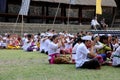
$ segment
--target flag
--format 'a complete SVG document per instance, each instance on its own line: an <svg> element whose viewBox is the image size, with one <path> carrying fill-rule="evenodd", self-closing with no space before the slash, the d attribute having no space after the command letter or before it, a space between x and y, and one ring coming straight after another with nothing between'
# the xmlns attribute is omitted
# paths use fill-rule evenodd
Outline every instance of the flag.
<svg viewBox="0 0 120 80"><path fill-rule="evenodd" d="M70 4L75 4L75 0L70 0Z"/></svg>
<svg viewBox="0 0 120 80"><path fill-rule="evenodd" d="M6 13L6 0L0 0L0 12L4 13L5 11Z"/></svg>
<svg viewBox="0 0 120 80"><path fill-rule="evenodd" d="M96 0L96 14L102 14L102 7L101 6L102 0Z"/></svg>
<svg viewBox="0 0 120 80"><path fill-rule="evenodd" d="M21 8L19 12L19 15L28 15L29 8L30 4L30 0L22 0Z"/></svg>

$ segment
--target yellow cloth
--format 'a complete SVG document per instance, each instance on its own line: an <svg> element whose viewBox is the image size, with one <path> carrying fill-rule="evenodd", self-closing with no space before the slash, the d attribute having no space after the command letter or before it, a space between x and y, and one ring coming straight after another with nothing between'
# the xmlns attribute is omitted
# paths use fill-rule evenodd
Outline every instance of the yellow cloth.
<svg viewBox="0 0 120 80"><path fill-rule="evenodd" d="M104 44L103 43L104 47L102 49L98 50L98 54L105 53L107 51L111 51L112 49L108 46Z"/></svg>
<svg viewBox="0 0 120 80"><path fill-rule="evenodd" d="M101 5L102 1L100 0L96 0L96 14L102 14L102 9Z"/></svg>
<svg viewBox="0 0 120 80"><path fill-rule="evenodd" d="M18 46L8 45L7 48L10 49L20 49L20 46Z"/></svg>
<svg viewBox="0 0 120 80"><path fill-rule="evenodd" d="M36 44L39 49L40 47L40 42L37 42Z"/></svg>

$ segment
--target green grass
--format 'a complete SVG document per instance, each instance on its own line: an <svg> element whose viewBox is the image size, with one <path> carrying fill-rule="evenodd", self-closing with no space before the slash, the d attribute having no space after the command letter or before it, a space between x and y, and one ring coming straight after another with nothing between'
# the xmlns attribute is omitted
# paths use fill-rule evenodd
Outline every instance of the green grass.
<svg viewBox="0 0 120 80"><path fill-rule="evenodd" d="M68 64L52 65L48 64L47 57L47 55L39 53L40 52L25 52L21 50L0 50L0 80L120 80L120 70L119 68L115 68L110 66L102 66L101 70L97 70L79 69L75 69L75 65L73 64Z"/></svg>

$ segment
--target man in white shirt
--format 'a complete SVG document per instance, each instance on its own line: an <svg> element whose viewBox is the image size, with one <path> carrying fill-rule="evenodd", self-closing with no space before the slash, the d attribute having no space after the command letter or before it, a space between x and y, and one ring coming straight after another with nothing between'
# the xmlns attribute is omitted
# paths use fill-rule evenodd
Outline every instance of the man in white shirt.
<svg viewBox="0 0 120 80"><path fill-rule="evenodd" d="M41 34L40 47L40 51L41 53L45 53L45 40L48 39L47 35L44 33Z"/></svg>
<svg viewBox="0 0 120 80"><path fill-rule="evenodd" d="M93 18L95 19L92 19L91 24L91 29L96 29L94 30L100 29L100 25L97 20L97 17Z"/></svg>
<svg viewBox="0 0 120 80"><path fill-rule="evenodd" d="M44 45L45 49L44 49L46 54L48 54L49 47L48 47L51 41L50 40L53 35L54 34L49 34L48 33L47 38L44 43L46 43Z"/></svg>
<svg viewBox="0 0 120 80"><path fill-rule="evenodd" d="M88 59L88 55L92 57L92 58L96 58L94 57L98 56L93 53L93 45L91 40L92 38L92 36L83 36L82 38L83 42L79 45L78 46L76 52L76 56L75 60L76 64L76 68L81 68L94 69L100 69L100 65L97 59L90 59L92 60ZM88 49L89 47L90 49L91 50Z"/></svg>

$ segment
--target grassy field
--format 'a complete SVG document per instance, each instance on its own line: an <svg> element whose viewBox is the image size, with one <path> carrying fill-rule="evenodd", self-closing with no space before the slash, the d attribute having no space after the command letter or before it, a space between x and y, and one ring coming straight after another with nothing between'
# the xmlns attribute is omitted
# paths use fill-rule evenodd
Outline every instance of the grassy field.
<svg viewBox="0 0 120 80"><path fill-rule="evenodd" d="M75 69L75 65L73 64L68 64L52 65L48 64L47 57L47 55L39 53L40 52L25 52L21 50L0 50L0 80L120 80L120 68L116 68L109 66L102 66L101 70L97 70L79 69Z"/></svg>

